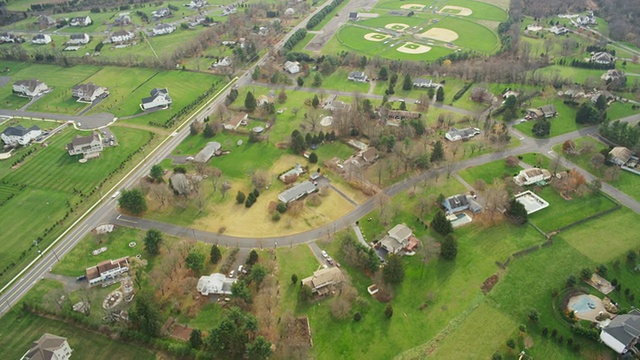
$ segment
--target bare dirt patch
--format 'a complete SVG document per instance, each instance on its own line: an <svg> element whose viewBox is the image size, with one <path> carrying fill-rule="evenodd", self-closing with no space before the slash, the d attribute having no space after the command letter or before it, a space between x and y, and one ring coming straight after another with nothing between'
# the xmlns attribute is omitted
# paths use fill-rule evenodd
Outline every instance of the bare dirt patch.
<svg viewBox="0 0 640 360"><path fill-rule="evenodd" d="M424 45L409 42L397 48L397 51L404 53L411 54L420 54L429 52L431 49L431 47Z"/></svg>
<svg viewBox="0 0 640 360"><path fill-rule="evenodd" d="M424 38L428 38L445 42L451 42L457 40L459 36L456 32L451 30L442 28L434 27L421 34L417 34L416 36Z"/></svg>
<svg viewBox="0 0 640 360"><path fill-rule="evenodd" d="M425 5L419 4L406 4L401 6L402 9L415 10L420 10L420 11L424 9Z"/></svg>
<svg viewBox="0 0 640 360"><path fill-rule="evenodd" d="M498 275L494 274L485 280L482 285L481 288L482 291L485 295L490 292L492 288L496 285L499 279Z"/></svg>
<svg viewBox="0 0 640 360"><path fill-rule="evenodd" d="M462 16L468 16L472 14L472 10L468 8L456 6L448 5L442 8L439 12L440 13L446 14L450 14Z"/></svg>
<svg viewBox="0 0 640 360"><path fill-rule="evenodd" d="M365 40L376 42L380 42L385 40L391 37L392 36L384 34L373 32L369 33L364 36ZM329 126L327 125L322 125L325 126Z"/></svg>
<svg viewBox="0 0 640 360"><path fill-rule="evenodd" d="M386 25L385 24L385 28L395 31L400 32L406 31L405 30L410 27L409 25L402 23L390 23Z"/></svg>

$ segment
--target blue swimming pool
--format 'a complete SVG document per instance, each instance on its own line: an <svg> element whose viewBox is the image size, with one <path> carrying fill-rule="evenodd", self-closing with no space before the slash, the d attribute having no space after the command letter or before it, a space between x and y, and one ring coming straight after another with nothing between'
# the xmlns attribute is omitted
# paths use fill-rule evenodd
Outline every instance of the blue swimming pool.
<svg viewBox="0 0 640 360"><path fill-rule="evenodd" d="M596 305L593 299L587 295L580 295L577 301L572 305L571 310L575 311L577 313L583 313L588 312L596 308Z"/></svg>

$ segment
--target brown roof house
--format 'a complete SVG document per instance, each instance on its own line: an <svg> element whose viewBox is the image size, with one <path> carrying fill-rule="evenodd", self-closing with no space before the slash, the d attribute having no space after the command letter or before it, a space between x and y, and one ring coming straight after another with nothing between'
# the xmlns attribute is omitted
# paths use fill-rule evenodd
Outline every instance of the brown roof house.
<svg viewBox="0 0 640 360"><path fill-rule="evenodd" d="M302 286L307 286L311 288L313 293L316 293L320 295L325 295L331 292L331 286L336 285L342 283L345 279L344 275L341 270L337 267L328 267L330 268L321 269L314 272L313 276L308 277L301 280Z"/></svg>
<svg viewBox="0 0 640 360"><path fill-rule="evenodd" d="M246 125L246 121L248 118L248 114L243 112L242 112L235 114L230 120L223 125L225 130L236 130L243 122L244 121Z"/></svg>
<svg viewBox="0 0 640 360"><path fill-rule="evenodd" d="M71 358L72 350L69 345L66 338L47 333L45 333L38 340L34 342L31 348L22 356L21 360L66 360Z"/></svg>
<svg viewBox="0 0 640 360"><path fill-rule="evenodd" d="M111 279L113 279L119 275L129 271L129 264L128 257L118 259L114 260L106 260L97 264L96 266L92 267L86 269L86 275L90 285L94 285L101 282Z"/></svg>
<svg viewBox="0 0 640 360"><path fill-rule="evenodd" d="M85 136L77 136L73 139L71 143L67 144L67 149L70 155L83 155L84 159L89 159L99 157L103 148L102 139L97 131L92 134Z"/></svg>

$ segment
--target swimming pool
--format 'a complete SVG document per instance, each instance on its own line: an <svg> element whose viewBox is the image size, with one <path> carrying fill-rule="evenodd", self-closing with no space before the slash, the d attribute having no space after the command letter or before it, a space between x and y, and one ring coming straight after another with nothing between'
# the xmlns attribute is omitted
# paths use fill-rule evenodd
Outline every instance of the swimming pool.
<svg viewBox="0 0 640 360"><path fill-rule="evenodd" d="M569 308L577 313L585 313L594 310L597 306L595 299L588 295L580 295L573 304Z"/></svg>

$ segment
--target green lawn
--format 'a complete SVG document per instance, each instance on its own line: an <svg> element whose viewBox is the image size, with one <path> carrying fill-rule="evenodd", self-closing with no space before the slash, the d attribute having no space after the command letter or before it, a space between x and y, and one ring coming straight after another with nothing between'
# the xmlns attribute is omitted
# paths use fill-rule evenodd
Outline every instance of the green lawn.
<svg viewBox="0 0 640 360"><path fill-rule="evenodd" d="M348 69L340 68L328 76L323 76L323 79L321 87L322 88L337 90L348 92L352 92L367 93L369 89L370 84L346 80L350 71ZM313 82L314 74L315 73L311 73L305 82L310 84Z"/></svg>
<svg viewBox="0 0 640 360"><path fill-rule="evenodd" d="M294 311L297 306L298 301L298 297L299 282L294 285L291 281L291 276L295 273L298 277L299 281L305 278L312 275L319 267L319 263L306 243L298 246L286 248L281 247L277 250L278 266L278 280L281 285L282 292L281 299L281 306L283 312L290 311Z"/></svg>
<svg viewBox="0 0 640 360"><path fill-rule="evenodd" d="M470 184L472 184L478 179L484 180L487 184L491 184L496 179L501 179L507 176L511 177L517 174L522 168L519 166L513 168L507 167L505 160L499 160L482 165L464 169L458 172L463 179Z"/></svg>
<svg viewBox="0 0 640 360"><path fill-rule="evenodd" d="M500 22L507 19L507 13L502 9L498 7L484 2L476 1L471 2L467 1L457 1L453 0L451 1L447 1L445 5L458 6L468 8L472 11L471 15L465 17L465 18L487 20Z"/></svg>
<svg viewBox="0 0 640 360"><path fill-rule="evenodd" d="M632 104L619 102L615 101L617 102L612 103L610 107L607 110L607 117L611 120L615 120L619 119L640 113L640 110L632 110Z"/></svg>
<svg viewBox="0 0 640 360"><path fill-rule="evenodd" d="M577 123L575 120L577 109L569 106L558 100L552 102L555 105L558 115L555 117L549 119L551 126L549 137L553 137L578 130L586 126ZM515 128L528 136L533 136L532 131L535 121L528 121L514 126ZM544 105L544 103L540 101L534 101L531 107L534 108Z"/></svg>
<svg viewBox="0 0 640 360"><path fill-rule="evenodd" d="M454 44L465 49L486 53L491 53L497 50L499 46L499 40L495 32L481 25L474 22L456 17L446 17L431 27L438 27L452 30L458 33L459 37L458 39L453 41Z"/></svg>

